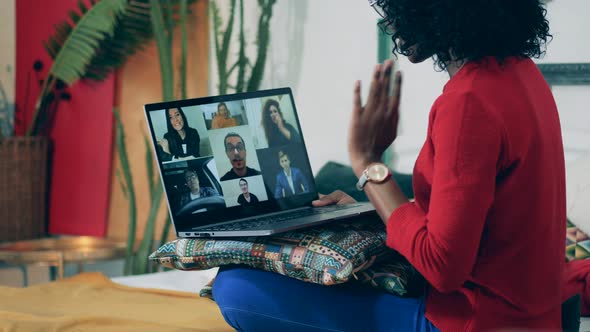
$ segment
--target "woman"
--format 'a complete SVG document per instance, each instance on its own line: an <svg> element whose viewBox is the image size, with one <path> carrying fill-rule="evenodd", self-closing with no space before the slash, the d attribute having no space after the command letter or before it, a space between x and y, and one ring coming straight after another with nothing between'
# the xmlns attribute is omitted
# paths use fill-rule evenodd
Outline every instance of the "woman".
<svg viewBox="0 0 590 332"><path fill-rule="evenodd" d="M213 119L211 128L214 129L225 128L237 126L237 122L235 118L230 117L230 113L225 103L222 102L218 104L218 110L216 114Z"/></svg>
<svg viewBox="0 0 590 332"><path fill-rule="evenodd" d="M163 161L166 161L188 157L200 157L200 137L197 130L188 126L187 118L182 109L179 107L166 110L167 118L167 133L163 136L165 137L157 142L161 149L161 157Z"/></svg>
<svg viewBox="0 0 590 332"><path fill-rule="evenodd" d="M268 143L269 147L274 147L283 146L295 141L298 141L298 134L295 128L284 120L283 114L277 101L273 99L268 99L263 108L262 119L262 123Z"/></svg>
<svg viewBox="0 0 590 332"><path fill-rule="evenodd" d="M498 331L561 330L561 292L564 261L565 211L564 156L557 109L550 89L530 57L539 57L550 34L545 10L539 0L506 1L502 0L377 0L372 3L384 19L383 24L392 35L395 52L406 55L413 64L432 57L439 68L447 71L451 78L431 109L426 141L416 161L413 177L415 201L411 203L390 178L379 163L382 153L396 139L401 76L397 74L392 97L388 95L392 61L376 66L366 104L361 104L360 81L355 84L352 118L349 131L348 151L354 172L360 178L359 185L366 193L387 227L387 245L401 253L425 277L429 285L424 299L405 299L350 287L316 287L270 273L238 268L221 269L212 292L228 323L245 331L264 326L276 329L300 326L300 330L329 331ZM313 203L317 206L352 200L341 192L335 192ZM230 293L235 286L240 287L239 297ZM280 296L270 296L280 288Z"/></svg>

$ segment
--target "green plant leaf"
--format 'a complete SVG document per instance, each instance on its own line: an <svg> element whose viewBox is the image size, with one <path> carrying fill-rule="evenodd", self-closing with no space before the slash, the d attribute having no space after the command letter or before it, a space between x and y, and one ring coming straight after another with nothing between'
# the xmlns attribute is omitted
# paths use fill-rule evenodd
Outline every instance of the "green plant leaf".
<svg viewBox="0 0 590 332"><path fill-rule="evenodd" d="M126 256L124 270L125 275L131 274L131 272L135 242L135 237L137 220L136 207L136 200L131 171L126 149L124 129L121 121L119 112L117 108L113 108L113 112L115 116L116 138L116 143L124 178L128 193L129 207L128 237L127 241Z"/></svg>
<svg viewBox="0 0 590 332"><path fill-rule="evenodd" d="M181 0L180 5L180 17L181 39L181 50L180 71L181 98L186 100L187 96L187 90L186 92L187 81L187 28L188 4L187 0Z"/></svg>
<svg viewBox="0 0 590 332"><path fill-rule="evenodd" d="M167 38L171 38L171 36L167 37L165 21L162 9L159 0L150 0L150 10L153 32L155 37L159 55L161 74L163 93L162 97L164 101L168 101L174 99L173 72L171 50L168 46L169 42Z"/></svg>
<svg viewBox="0 0 590 332"><path fill-rule="evenodd" d="M149 0L133 0L126 2L126 6L124 12L117 18L117 22L111 38L106 39L102 41L95 55L87 68L84 78L101 81L107 77L112 71L125 63L128 58L137 52L142 50L153 37L149 12Z"/></svg>
<svg viewBox="0 0 590 332"><path fill-rule="evenodd" d="M128 199L128 191L125 184L124 180L119 169L117 167L115 170L115 174L118 181L120 187L122 191L125 198L126 199Z"/></svg>
<svg viewBox="0 0 590 332"><path fill-rule="evenodd" d="M134 263L134 274L138 274L147 273L148 263L148 256L153 248L154 242L155 224L160 204L162 198L163 190L161 183L158 181L153 191L150 195L152 197L151 202L150 209L142 240L138 249Z"/></svg>
<svg viewBox="0 0 590 332"><path fill-rule="evenodd" d="M230 9L230 16L226 28L224 32L220 32L219 28L221 25L221 20L218 14L218 9L216 5L213 9L216 14L214 17L214 26L216 38L215 43L217 57L217 61L219 82L219 93L224 95L227 91L227 87L229 74L227 68L227 59L229 51L232 32L233 32L234 19L235 15L236 0L231 0ZM219 43L217 33L221 37L221 41ZM219 23L219 26L216 24Z"/></svg>
<svg viewBox="0 0 590 332"><path fill-rule="evenodd" d="M243 92L244 87L245 83L245 71L248 60L246 56L245 47L246 49L246 43L244 27L244 4L243 0L240 0L240 6L239 10L240 14L239 37L239 53L237 62L238 66L238 76L236 86L236 92L239 93Z"/></svg>
<svg viewBox="0 0 590 332"><path fill-rule="evenodd" d="M273 14L272 10L277 0L259 0L258 3L260 7L261 11L258 24L257 45L257 57L252 69L250 78L247 86L246 91L255 91L259 89L264 73L269 42L270 40L270 20Z"/></svg>
<svg viewBox="0 0 590 332"><path fill-rule="evenodd" d="M166 220L161 234L160 242L159 246L161 246L165 244L167 240L170 228L171 222L170 214L167 214Z"/></svg>
<svg viewBox="0 0 590 332"><path fill-rule="evenodd" d="M125 63L128 57L142 50L154 38L150 13L150 0L124 0L124 10L116 16L114 29L112 33L99 41L99 45L93 48L95 52L80 78L100 81L105 79L112 71ZM71 11L69 15L74 24L69 21L62 22L55 27L56 33L43 43L49 55L55 59L73 29L79 21L89 10L82 1L78 1L79 12ZM177 14L180 10L179 1L188 1L189 6L197 0L170 0L164 3L172 13L172 24L178 23ZM85 39L86 35L80 35L79 40ZM92 43L92 39L86 39L86 42Z"/></svg>
<svg viewBox="0 0 590 332"><path fill-rule="evenodd" d="M56 26L56 35L49 38L54 41L49 43L51 46L57 44L62 46L58 52L54 49L55 59L49 71L48 75L52 75L70 85L85 75L87 65L91 62L94 55L94 51L100 46L100 42L108 37L113 35L118 16L124 12L126 0L102 0L94 5L84 13L73 27L67 28L65 23ZM81 3L80 8L86 8Z"/></svg>
<svg viewBox="0 0 590 332"><path fill-rule="evenodd" d="M145 161L147 170L147 174L150 193L151 192L155 189L154 188L156 180L154 177L154 170L153 165L154 161L152 151L151 144L148 139L148 138L144 136L145 154Z"/></svg>

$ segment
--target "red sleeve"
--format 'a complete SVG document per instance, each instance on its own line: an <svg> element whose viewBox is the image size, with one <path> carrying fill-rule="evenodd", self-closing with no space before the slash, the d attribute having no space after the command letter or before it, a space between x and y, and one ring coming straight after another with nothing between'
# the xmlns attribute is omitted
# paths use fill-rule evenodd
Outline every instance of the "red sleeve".
<svg viewBox="0 0 590 332"><path fill-rule="evenodd" d="M434 149L433 176L428 214L413 203L404 204L394 211L387 222L387 245L404 255L415 268L440 292L450 292L460 288L467 279L474 265L486 216L494 198L496 168L499 160L503 130L494 115L483 108L481 104L473 95L463 93L443 96L435 104L430 137Z"/></svg>

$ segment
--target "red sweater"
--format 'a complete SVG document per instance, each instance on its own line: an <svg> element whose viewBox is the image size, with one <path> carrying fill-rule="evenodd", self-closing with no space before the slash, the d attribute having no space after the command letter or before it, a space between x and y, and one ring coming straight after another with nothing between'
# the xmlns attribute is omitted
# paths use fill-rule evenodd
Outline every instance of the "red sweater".
<svg viewBox="0 0 590 332"><path fill-rule="evenodd" d="M387 223L387 244L405 256L430 284L426 302L426 317L442 331L481 331L511 328L560 330L562 273L564 267L566 214L564 154L557 108L549 88L537 67L530 59L509 58L501 67L492 57L484 61L467 63L446 85L442 94L435 102L430 112L427 138L415 164L413 179L415 202L402 205L393 212Z"/></svg>

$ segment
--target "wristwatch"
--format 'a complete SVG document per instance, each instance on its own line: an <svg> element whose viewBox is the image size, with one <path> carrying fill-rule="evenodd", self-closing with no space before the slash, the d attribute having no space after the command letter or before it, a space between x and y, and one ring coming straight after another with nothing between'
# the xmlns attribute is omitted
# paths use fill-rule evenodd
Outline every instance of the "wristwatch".
<svg viewBox="0 0 590 332"><path fill-rule="evenodd" d="M372 163L364 170L356 185L357 189L360 191L362 191L367 182L377 183L382 183L386 181L390 178L392 174L390 169L386 165L382 163Z"/></svg>

